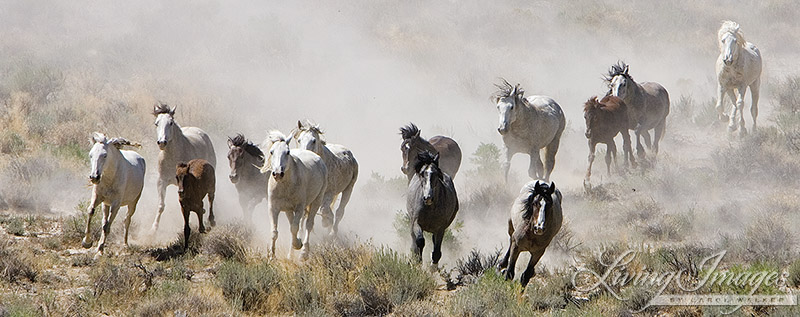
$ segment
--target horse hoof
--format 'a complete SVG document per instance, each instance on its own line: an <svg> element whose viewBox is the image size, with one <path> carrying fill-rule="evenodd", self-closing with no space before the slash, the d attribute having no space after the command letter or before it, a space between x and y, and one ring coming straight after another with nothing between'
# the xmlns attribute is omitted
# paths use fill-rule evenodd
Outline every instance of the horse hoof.
<svg viewBox="0 0 800 317"><path fill-rule="evenodd" d="M302 248L303 244L300 239L295 239L292 245L295 250L298 250Z"/></svg>
<svg viewBox="0 0 800 317"><path fill-rule="evenodd" d="M84 238L81 244L83 248L87 248L87 249L91 247L92 246L92 242Z"/></svg>
<svg viewBox="0 0 800 317"><path fill-rule="evenodd" d="M210 220L210 224L212 227L217 225L216 224L216 223L214 219L210 219L209 222Z"/></svg>

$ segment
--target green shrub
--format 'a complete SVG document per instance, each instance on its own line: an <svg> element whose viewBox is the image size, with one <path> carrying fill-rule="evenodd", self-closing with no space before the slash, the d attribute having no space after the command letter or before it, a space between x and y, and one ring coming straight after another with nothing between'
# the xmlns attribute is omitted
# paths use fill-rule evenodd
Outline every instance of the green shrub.
<svg viewBox="0 0 800 317"><path fill-rule="evenodd" d="M397 306L409 301L422 299L430 295L435 287L435 282L432 276L418 265L412 263L406 258L400 256L395 252L384 248L375 253L365 267L360 271L357 285L358 291L367 308L367 313L371 315L381 315L389 313Z"/></svg>
<svg viewBox="0 0 800 317"><path fill-rule="evenodd" d="M521 288L520 284L512 281L506 281L505 278L494 270L488 270L476 283L468 286L456 292L450 302L450 311L456 316L522 316L531 315L530 310L526 309L520 302Z"/></svg>
<svg viewBox="0 0 800 317"><path fill-rule="evenodd" d="M222 290L223 295L230 303L235 308L242 311L248 311L262 313L268 312L266 307L270 294L277 289L282 282L279 270L270 262L264 261L260 261L256 263L244 263L229 260L222 263L216 273L215 282Z"/></svg>

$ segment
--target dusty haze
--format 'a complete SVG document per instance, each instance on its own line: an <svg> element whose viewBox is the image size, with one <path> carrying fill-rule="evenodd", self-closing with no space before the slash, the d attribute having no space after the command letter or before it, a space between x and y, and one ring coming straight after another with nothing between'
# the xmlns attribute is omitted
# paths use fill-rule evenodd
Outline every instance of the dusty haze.
<svg viewBox="0 0 800 317"><path fill-rule="evenodd" d="M233 186L227 181L226 138L240 132L260 144L269 129L291 130L299 119L310 119L321 125L329 142L349 146L360 163L359 184L341 226L352 235L399 247L392 223L397 210L404 208L404 197L368 197L363 188L373 171L389 178L401 176L398 127L414 121L426 137L445 133L458 141L465 155L461 171L474 169L468 158L481 142L502 145L497 129L497 114L490 98L500 77L522 85L527 94L550 95L563 107L568 123L552 178L563 191L579 195L587 157L581 106L588 97L606 92L602 76L611 64L624 59L636 81L656 81L668 88L673 108L660 162L669 166L704 164L719 144L734 142L719 131L696 127L676 133L675 107L681 96L690 96L700 105L715 97L716 32L723 19L740 22L746 38L758 45L764 57L760 125L771 126L773 83L797 72L796 3L777 1L744 1L748 11L724 2L681 1L664 3L651 1L584 3L509 1L484 4L474 2L304 1L248 1L232 3L217 1L140 1L116 4L105 1L50 2L38 1L0 1L0 91L7 100L19 69L44 67L65 73L65 85L46 100L57 100L60 107L109 112L115 120L73 127L74 138L87 151L90 132L97 130L139 141L148 164L148 180L135 220L140 229L149 228L155 212L157 151L152 117L147 114L155 100L178 106L177 122L183 126L198 126L211 134L218 157L219 218L231 221L241 215ZM52 202L53 209L66 212L90 194L84 180L88 165L75 164L73 174L35 182L57 190L58 201ZM489 222L491 231L482 223L465 219L462 245L492 250L508 243L502 217ZM595 210L566 202L564 212L582 241L611 238L610 228L591 235L602 216L579 220ZM677 198L657 191L649 194L659 201L677 200L681 210L707 197L720 201L726 198L719 187ZM169 188L163 228L180 229L175 188ZM506 190L514 196L527 176L528 157L516 157L511 168L518 181ZM463 201L475 187L462 172L456 182ZM594 169L596 183L607 180L601 154ZM269 225L264 204L257 206L256 223ZM161 242L175 237L171 229L162 229ZM280 227L282 238L289 233L285 221ZM712 140L694 140L708 133ZM748 129L753 120L745 110ZM716 225L694 229L700 233ZM123 104L127 110L115 112Z"/></svg>

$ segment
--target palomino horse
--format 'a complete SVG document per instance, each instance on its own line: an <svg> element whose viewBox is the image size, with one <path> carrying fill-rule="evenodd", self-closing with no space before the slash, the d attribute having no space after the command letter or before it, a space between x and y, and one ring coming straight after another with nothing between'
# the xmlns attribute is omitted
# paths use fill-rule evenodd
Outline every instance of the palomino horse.
<svg viewBox="0 0 800 317"><path fill-rule="evenodd" d="M528 173L531 178L549 180L551 174L555 164L555 158L559 145L561 136L566 124L565 117L560 106L551 97L535 95L524 98L524 91L518 84L513 86L503 78L503 83L495 86L500 89L493 98L499 112L499 126L497 130L501 135L504 143L505 162L503 164L503 176L507 179L511 158L518 153L528 154L530 158ZM543 166L540 153L544 147L545 162Z"/></svg>
<svg viewBox="0 0 800 317"><path fill-rule="evenodd" d="M160 149L158 165L159 175L157 185L159 200L158 210L153 225L153 232L158 229L161 216L165 207L165 197L167 185L176 185L175 168L179 162L187 162L193 159L200 158L204 159L210 163L212 167L216 167L216 158L212 143L208 135L200 129L195 127L187 127L181 128L174 119L175 107L171 108L165 104L155 104L153 112L157 134L157 143ZM210 212L209 219L211 226L215 225L214 215Z"/></svg>
<svg viewBox="0 0 800 317"><path fill-rule="evenodd" d="M760 87L760 78L762 70L762 61L759 49L752 43L746 42L737 23L730 21L724 21L718 32L718 41L720 53L716 63L716 69L718 81L718 89L716 109L718 111L720 120L728 119L724 113L724 99L726 92L734 104L729 120L728 130L732 132L738 129L741 136L746 133L744 117L744 96L749 86L751 94L751 113L753 120L753 131L757 126L756 121L758 114L758 103Z"/></svg>
<svg viewBox="0 0 800 317"><path fill-rule="evenodd" d="M433 243L432 264L437 265L441 257L441 246L445 231L455 218L459 207L456 191L451 178L439 168L439 155L426 151L419 154L414 167L414 174L409 184L407 194L407 210L409 214L413 251L417 260L421 261L422 251L425 244L423 230L432 233Z"/></svg>
<svg viewBox="0 0 800 317"><path fill-rule="evenodd" d="M228 138L229 151L227 155L231 171L229 175L229 179L235 186L239 196L239 200L243 213L243 220L249 224L252 220L252 214L254 206L266 199L266 190L268 181L267 177L260 172L259 168L264 165L265 158L263 153L256 145L248 141L242 134L238 134L232 138Z"/></svg>
<svg viewBox="0 0 800 317"><path fill-rule="evenodd" d="M595 96L590 97L584 105L584 115L586 126L586 130L585 135L588 140L589 152L588 160L589 164L586 175L585 181L589 182L591 174L592 166L595 156L595 148L598 143L605 143L607 146L605 160L609 176L611 172L611 158L613 157L616 164L616 145L614 139L617 134L622 134L623 142L623 154L626 167L629 160L635 167L636 163L632 153L631 142L628 130L629 124L626 106L624 102L619 98L609 95L600 100Z"/></svg>
<svg viewBox="0 0 800 317"><path fill-rule="evenodd" d="M335 235L338 231L338 226L344 214L345 208L350 199L358 174L358 163L351 151L342 145L334 144L329 144L321 137L323 133L318 125L313 125L309 122L305 126L298 120L298 128L295 133L300 148L312 151L322 158L328 170L327 188L322 202L321 213L324 227L331 227L331 234ZM334 217L332 207L339 193L341 198Z"/></svg>
<svg viewBox="0 0 800 317"><path fill-rule="evenodd" d="M644 136L645 142L650 148L650 136L648 130L654 129L655 133L652 145L656 154L658 153L660 140L663 136L666 125L666 118L669 113L670 104L668 92L662 85L654 82L648 82L636 83L629 73L629 66L623 62L612 65L605 79L610 89L607 95L612 95L621 99L626 103L629 120L629 128L634 130L637 142L637 154L642 158L646 155L639 136Z"/></svg>
<svg viewBox="0 0 800 317"><path fill-rule="evenodd" d="M507 279L513 279L517 258L522 251L528 251L531 255L526 269L520 279L523 289L535 274L534 268L553 238L560 230L563 218L561 204L562 195L552 182L549 185L538 180L530 182L523 187L511 210L511 214L508 224L508 231L510 238L510 245L505 255L498 266Z"/></svg>
<svg viewBox="0 0 800 317"><path fill-rule="evenodd" d="M400 133L402 137L401 149L403 160L402 172L407 175L409 182L415 173L414 170L419 153L426 151L439 155L441 159L440 169L453 179L459 169L462 157L462 152L456 141L451 138L444 136L435 136L427 140L420 137L420 131L416 125L410 123L409 125L400 128Z"/></svg>
<svg viewBox="0 0 800 317"><path fill-rule="evenodd" d="M144 158L134 151L120 150L124 146L139 146L121 138L108 139L104 134L95 132L92 139L93 145L89 153L91 165L91 171L89 178L93 185L92 197L89 203L85 235L82 241L82 246L87 249L92 245L90 233L90 226L96 207L102 203L103 217L103 230L98 246L98 255L102 255L112 222L115 218L120 207L127 206L127 215L125 219L125 229L124 244L128 246L128 237L131 218L134 213L142 192L146 165Z"/></svg>
<svg viewBox="0 0 800 317"><path fill-rule="evenodd" d="M266 163L261 169L262 173L272 173L269 179L268 192L270 206L272 233L271 257L275 257L275 246L278 236L277 225L280 212L285 211L291 227L292 239L292 247L297 250L302 248L301 258L307 258L309 250L309 240L314 223L315 217L322 203L327 184L327 168L321 157L311 151L300 149L290 149L288 144L292 141L278 131L271 131L268 136L269 144L269 156ZM298 236L300 221L305 217L305 239L301 242Z"/></svg>

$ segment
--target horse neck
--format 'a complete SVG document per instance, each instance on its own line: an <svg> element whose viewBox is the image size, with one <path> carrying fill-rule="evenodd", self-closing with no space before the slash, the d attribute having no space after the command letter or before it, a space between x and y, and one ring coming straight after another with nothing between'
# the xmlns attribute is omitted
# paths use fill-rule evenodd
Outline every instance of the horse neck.
<svg viewBox="0 0 800 317"><path fill-rule="evenodd" d="M251 154L244 150L245 161L244 159L244 166L240 167L245 171L240 177L243 177L247 179L253 178L257 178L261 177L261 174L259 166L262 166L266 163L263 157L257 157Z"/></svg>
<svg viewBox="0 0 800 317"><path fill-rule="evenodd" d="M434 146L427 140L419 136L417 144L419 144L419 152L426 151L424 150L430 151L433 153L438 153L438 152Z"/></svg>
<svg viewBox="0 0 800 317"><path fill-rule="evenodd" d="M185 151L189 145L189 140L184 134L181 127L176 123L174 123L172 133L172 139L167 145L166 149L160 151L163 153L166 160L176 161L180 159L179 157L182 153L179 151Z"/></svg>
<svg viewBox="0 0 800 317"><path fill-rule="evenodd" d="M107 150L107 158L103 168L102 175L104 176L100 179L109 179L113 180L116 178L115 176L120 169L122 165L122 161L124 158L120 150L113 146L109 146Z"/></svg>

